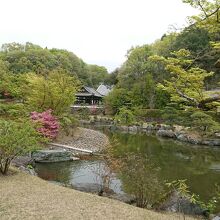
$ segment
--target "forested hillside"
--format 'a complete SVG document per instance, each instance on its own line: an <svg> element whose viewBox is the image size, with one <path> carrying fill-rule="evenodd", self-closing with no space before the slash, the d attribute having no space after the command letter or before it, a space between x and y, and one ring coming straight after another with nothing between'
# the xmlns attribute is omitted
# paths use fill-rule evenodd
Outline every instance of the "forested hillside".
<svg viewBox="0 0 220 220"><path fill-rule="evenodd" d="M94 87L96 88L99 84L108 81L109 75L106 68L101 66L95 65L91 65L87 64L73 53L66 50L56 49L51 49L43 48L37 45L28 42L24 45L17 43L11 43L3 44L1 48L0 56L1 64L7 67L8 71L13 74L22 74L31 72L43 75L53 70L57 69L62 70L78 78L83 84Z"/></svg>

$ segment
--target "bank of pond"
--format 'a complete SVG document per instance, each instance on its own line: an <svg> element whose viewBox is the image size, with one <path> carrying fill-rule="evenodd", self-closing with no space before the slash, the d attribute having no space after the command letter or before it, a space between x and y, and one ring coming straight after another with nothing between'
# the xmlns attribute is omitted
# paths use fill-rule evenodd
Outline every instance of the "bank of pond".
<svg viewBox="0 0 220 220"><path fill-rule="evenodd" d="M49 181L83 191L95 193L102 195L106 194L109 197L132 203L135 193L132 187L141 186L146 188L139 190L145 191L149 197L151 197L152 203L156 203L155 199L160 198L160 196L155 197L155 192L160 193L160 187L166 182L171 182L175 180L187 180L186 183L189 187L190 192L194 193L199 195L201 200L205 202L209 201L212 197L216 195L216 184L220 184L220 148L189 144L171 139L162 138L148 134L132 134L117 132L106 132L114 148L113 157L117 158L126 158L123 162L123 168L116 169L106 161L104 157L86 157L76 161L55 163L37 163L35 169L39 177ZM220 212L220 206L217 206L216 212Z"/></svg>

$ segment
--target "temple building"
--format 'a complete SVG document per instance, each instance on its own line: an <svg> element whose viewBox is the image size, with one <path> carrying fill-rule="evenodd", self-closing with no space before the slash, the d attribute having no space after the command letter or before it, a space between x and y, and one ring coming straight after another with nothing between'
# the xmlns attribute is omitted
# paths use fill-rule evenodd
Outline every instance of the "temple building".
<svg viewBox="0 0 220 220"><path fill-rule="evenodd" d="M78 105L100 105L102 102L102 100L104 96L102 95L94 89L90 87L84 86L83 86L81 90L77 93L76 94L76 100L75 104Z"/></svg>

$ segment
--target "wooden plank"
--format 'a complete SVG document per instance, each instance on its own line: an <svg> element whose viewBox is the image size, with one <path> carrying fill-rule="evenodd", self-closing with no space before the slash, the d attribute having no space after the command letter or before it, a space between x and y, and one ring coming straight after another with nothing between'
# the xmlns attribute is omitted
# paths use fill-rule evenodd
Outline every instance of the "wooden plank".
<svg viewBox="0 0 220 220"><path fill-rule="evenodd" d="M73 146L59 144L55 143L49 143L49 145L60 147L65 148L72 150L78 151L90 154L93 154L93 151L79 148L71 147Z"/></svg>

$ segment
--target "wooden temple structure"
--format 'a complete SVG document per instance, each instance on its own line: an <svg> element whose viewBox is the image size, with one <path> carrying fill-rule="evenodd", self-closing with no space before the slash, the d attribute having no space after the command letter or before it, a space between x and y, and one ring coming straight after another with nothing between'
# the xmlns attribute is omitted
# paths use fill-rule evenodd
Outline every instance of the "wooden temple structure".
<svg viewBox="0 0 220 220"><path fill-rule="evenodd" d="M76 94L76 100L75 104L78 105L100 105L102 103L103 95L102 95L94 89L90 87L84 86L83 86L81 90L77 93Z"/></svg>

